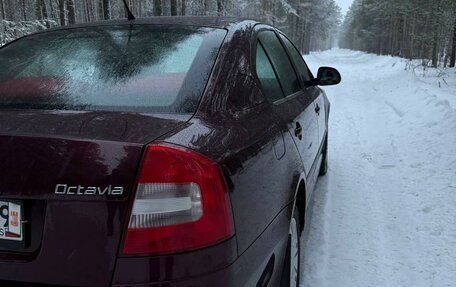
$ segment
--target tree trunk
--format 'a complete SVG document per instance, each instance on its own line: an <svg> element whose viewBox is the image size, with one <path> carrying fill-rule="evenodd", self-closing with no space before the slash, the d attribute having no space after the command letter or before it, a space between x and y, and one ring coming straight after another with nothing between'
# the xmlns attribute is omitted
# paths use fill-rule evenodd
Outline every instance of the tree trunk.
<svg viewBox="0 0 456 287"><path fill-rule="evenodd" d="M89 10L88 5L88 0L83 0L83 6L84 16L85 22L89 22L90 20Z"/></svg>
<svg viewBox="0 0 456 287"><path fill-rule="evenodd" d="M139 2L137 6L137 14L135 15L139 15L137 16L142 17L143 15L143 10L144 6L143 8L144 3L143 2Z"/></svg>
<svg viewBox="0 0 456 287"><path fill-rule="evenodd" d="M170 0L170 4L171 16L177 16L177 0Z"/></svg>
<svg viewBox="0 0 456 287"><path fill-rule="evenodd" d="M38 20L42 20L43 19L42 10L42 0L36 0L36 7L35 9L36 17Z"/></svg>
<svg viewBox="0 0 456 287"><path fill-rule="evenodd" d="M22 0L22 8L23 20L26 21L27 21L27 12L25 0Z"/></svg>
<svg viewBox="0 0 456 287"><path fill-rule="evenodd" d="M89 11L91 15L91 21L95 21L99 18L97 18L98 12L97 6L95 2L95 0L90 0L89 3Z"/></svg>
<svg viewBox="0 0 456 287"><path fill-rule="evenodd" d="M63 0L59 0L59 14L60 24L61 26L65 26L66 25L65 5L65 1Z"/></svg>
<svg viewBox="0 0 456 287"><path fill-rule="evenodd" d="M2 13L2 19L6 20L6 18L5 5L4 0L0 0L0 4L1 8L0 6Z"/></svg>
<svg viewBox="0 0 456 287"><path fill-rule="evenodd" d="M50 14L50 15L52 19L56 19L57 17L56 12L53 5L53 1L51 0L49 0Z"/></svg>
<svg viewBox="0 0 456 287"><path fill-rule="evenodd" d="M40 0L42 5L42 13L43 19L47 20L48 18L48 14L46 4L44 0ZM49 21L46 21L46 27L49 28L51 27L51 25Z"/></svg>
<svg viewBox="0 0 456 287"><path fill-rule="evenodd" d="M74 1L74 0L68 0L67 4L68 6L68 18L69 24L76 24L75 4Z"/></svg>
<svg viewBox="0 0 456 287"><path fill-rule="evenodd" d="M92 3L93 5L93 0L87 0L85 1L86 3L86 7L88 22L92 22L94 19L94 11L93 7Z"/></svg>
<svg viewBox="0 0 456 287"><path fill-rule="evenodd" d="M217 0L217 12L218 16L223 16L224 14L224 8L223 1L221 0Z"/></svg>
<svg viewBox="0 0 456 287"><path fill-rule="evenodd" d="M432 48L432 65L433 67L437 67L438 63L438 34L437 29L434 33L434 36Z"/></svg>
<svg viewBox="0 0 456 287"><path fill-rule="evenodd" d="M107 20L111 19L110 10L110 0L103 0L103 17L106 21Z"/></svg>
<svg viewBox="0 0 456 287"><path fill-rule="evenodd" d="M103 1L101 1L97 0L98 3L94 4L96 11L96 15L95 19L99 20L103 20L104 18L104 14Z"/></svg>
<svg viewBox="0 0 456 287"><path fill-rule="evenodd" d="M415 36L416 18L416 9L415 9L413 14L413 18L411 31L410 36L410 54L409 58L410 60L414 59L415 51Z"/></svg>
<svg viewBox="0 0 456 287"><path fill-rule="evenodd" d="M403 18L403 23L402 32L399 45L399 51L400 57L407 57L406 53L407 49L406 44L406 36L408 24L408 20L407 15L404 15Z"/></svg>
<svg viewBox="0 0 456 287"><path fill-rule="evenodd" d="M422 59L427 58L428 55L425 54L426 46L426 41L422 41L421 46L419 57L420 58ZM428 33L428 27L429 19L429 15L427 16L426 17L424 32L424 35L427 35Z"/></svg>
<svg viewBox="0 0 456 287"><path fill-rule="evenodd" d="M455 17L455 21L453 27L453 42L451 51L451 55L449 67L455 67L456 65L456 15Z"/></svg>
<svg viewBox="0 0 456 287"><path fill-rule="evenodd" d="M154 12L154 16L161 16L162 14L162 5L161 0L154 0L153 4Z"/></svg>

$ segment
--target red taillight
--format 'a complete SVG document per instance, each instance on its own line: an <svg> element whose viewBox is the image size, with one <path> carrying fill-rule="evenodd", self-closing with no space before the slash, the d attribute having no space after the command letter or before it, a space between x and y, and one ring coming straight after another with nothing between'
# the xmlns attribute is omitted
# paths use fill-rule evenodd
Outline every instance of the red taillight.
<svg viewBox="0 0 456 287"><path fill-rule="evenodd" d="M200 154L180 147L166 144L155 144L147 147L139 174L138 185L123 248L123 255L147 255L179 252L206 247L220 242L233 236L234 229L230 205L225 183L218 165Z"/></svg>

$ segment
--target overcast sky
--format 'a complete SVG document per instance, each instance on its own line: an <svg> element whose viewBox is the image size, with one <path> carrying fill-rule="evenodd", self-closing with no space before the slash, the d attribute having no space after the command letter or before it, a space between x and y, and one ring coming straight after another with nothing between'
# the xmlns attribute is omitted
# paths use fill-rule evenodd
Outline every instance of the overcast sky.
<svg viewBox="0 0 456 287"><path fill-rule="evenodd" d="M344 16L345 14L348 10L348 9L352 3L354 1L352 0L336 0L337 4L342 8L342 12Z"/></svg>

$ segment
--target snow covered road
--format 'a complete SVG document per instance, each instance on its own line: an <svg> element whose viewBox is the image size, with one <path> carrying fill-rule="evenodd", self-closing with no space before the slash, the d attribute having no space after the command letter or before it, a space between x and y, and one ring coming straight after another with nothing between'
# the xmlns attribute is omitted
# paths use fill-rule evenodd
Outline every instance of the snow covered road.
<svg viewBox="0 0 456 287"><path fill-rule="evenodd" d="M320 179L312 203L312 215L309 232L302 240L301 286L309 287L376 286L456 286L456 70L451 70L444 80L433 76L431 70L425 79L405 69L407 62L400 58L378 56L352 51L335 49L305 57L314 74L319 66L332 66L340 69L344 82L338 86L325 88L332 104L329 134L329 173Z"/></svg>

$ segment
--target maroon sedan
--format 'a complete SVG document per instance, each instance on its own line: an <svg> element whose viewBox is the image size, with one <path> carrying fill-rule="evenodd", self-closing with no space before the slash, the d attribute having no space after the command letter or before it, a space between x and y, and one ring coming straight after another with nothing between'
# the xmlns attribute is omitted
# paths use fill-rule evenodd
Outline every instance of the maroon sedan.
<svg viewBox="0 0 456 287"><path fill-rule="evenodd" d="M229 18L164 18L110 21L49 30L24 37L0 49L0 223L0 286L159 286L176 287L231 286L297 286L299 279L299 238L304 226L306 209L318 176L326 172L329 102L319 86L340 83L340 74L332 68L321 68L315 79L297 49L284 34L274 28L254 21Z"/></svg>

